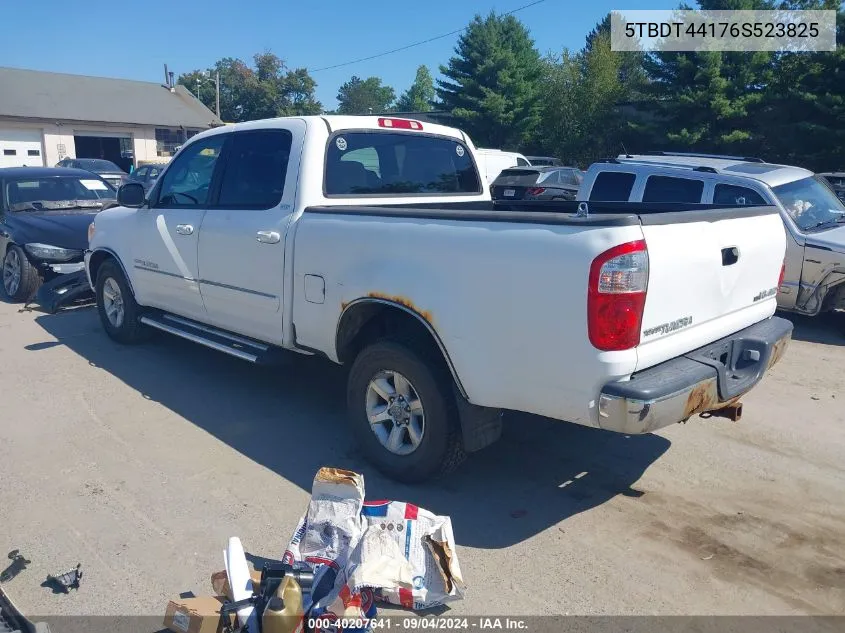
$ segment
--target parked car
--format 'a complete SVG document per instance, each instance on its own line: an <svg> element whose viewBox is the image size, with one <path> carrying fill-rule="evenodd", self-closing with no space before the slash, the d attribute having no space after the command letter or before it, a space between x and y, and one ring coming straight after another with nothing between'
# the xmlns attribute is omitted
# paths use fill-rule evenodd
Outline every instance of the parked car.
<svg viewBox="0 0 845 633"><path fill-rule="evenodd" d="M708 411L737 418L740 399L782 354L793 326L772 314L785 245L784 227L774 208L697 210L696 220L647 205L623 205L576 214L576 202L560 202L560 212L500 211L491 200L472 143L461 130L409 119L359 116L314 116L253 121L209 130L192 137L164 171L149 197L139 183L127 183L117 192L120 206L99 213L92 224L86 262L104 332L120 343L138 343L150 329L161 330L253 363L268 362L286 350L348 364L347 400L354 435L375 466L396 479L418 481L457 466L463 455L495 441L502 431L501 409L519 410L624 433L645 433ZM738 248L743 256L728 270L721 259L727 243Z"/></svg>
<svg viewBox="0 0 845 633"><path fill-rule="evenodd" d="M523 155L515 152L507 152L499 149L479 148L476 151L476 159L478 163L479 170L488 184L492 184L494 181L503 170L514 166L525 167L532 165Z"/></svg>
<svg viewBox="0 0 845 633"><path fill-rule="evenodd" d="M777 207L788 234L784 277L778 285L778 305L781 309L811 315L845 306L845 268L842 263L845 252L845 205L838 199L825 179L803 168L766 163L760 159L702 154L664 152L651 155L624 155L591 166L579 191L578 200L618 200L649 203L673 202L747 206L770 205ZM738 257L749 256L740 249Z"/></svg>
<svg viewBox="0 0 845 633"><path fill-rule="evenodd" d="M543 156L526 156L527 161L529 162L531 166L563 166L563 162L559 159L555 157Z"/></svg>
<svg viewBox="0 0 845 633"><path fill-rule="evenodd" d="M103 179L88 171L66 168L22 167L0 169L0 260L2 264L2 285L6 296L14 301L26 301L32 297L42 282L56 276L83 270L83 253L87 245L87 229L96 213L115 202L116 190Z"/></svg>
<svg viewBox="0 0 845 633"><path fill-rule="evenodd" d="M158 177L164 168L164 165L159 165L142 165L135 169L129 176L127 182L139 182L147 193L154 185Z"/></svg>
<svg viewBox="0 0 845 633"><path fill-rule="evenodd" d="M506 169L498 176L491 187L491 193L494 200L575 200L583 175L577 168L563 167L523 167Z"/></svg>
<svg viewBox="0 0 845 633"><path fill-rule="evenodd" d="M99 175L117 189L123 184L129 180L129 175L118 166L110 161L102 159L80 158L67 158L60 161L56 166L70 168L86 170Z"/></svg>
<svg viewBox="0 0 845 633"><path fill-rule="evenodd" d="M839 199L845 201L845 172L827 172L818 174L825 178L833 189Z"/></svg>

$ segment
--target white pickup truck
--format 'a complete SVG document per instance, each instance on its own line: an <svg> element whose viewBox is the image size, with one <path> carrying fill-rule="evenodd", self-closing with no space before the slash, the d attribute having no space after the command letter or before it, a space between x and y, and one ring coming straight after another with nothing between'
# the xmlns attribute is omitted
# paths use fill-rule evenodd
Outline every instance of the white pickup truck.
<svg viewBox="0 0 845 633"><path fill-rule="evenodd" d="M147 196L137 182L124 185L118 195L119 206L99 213L90 228L86 267L104 329L115 340L131 344L156 328L255 363L274 357L283 349L350 365L347 397L354 434L375 466L397 479L417 482L455 466L465 454L497 440L501 431L503 409L518 410L623 433L644 433L703 414L738 416L741 398L781 355L791 335L791 323L773 316L785 247L784 225L773 207L679 209L677 205L612 204L576 209L577 203L540 203L537 210L499 211L490 200L487 184L479 175L473 144L461 131L420 121L372 117L303 117L257 121L210 130L192 138L173 159Z"/></svg>

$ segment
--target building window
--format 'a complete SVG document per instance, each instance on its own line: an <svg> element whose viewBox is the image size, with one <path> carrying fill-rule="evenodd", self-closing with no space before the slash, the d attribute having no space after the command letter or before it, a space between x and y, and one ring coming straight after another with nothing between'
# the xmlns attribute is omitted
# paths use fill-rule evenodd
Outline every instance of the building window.
<svg viewBox="0 0 845 633"><path fill-rule="evenodd" d="M3 152L4 156L15 156L16 154L16 150L12 149L4 149Z"/></svg>
<svg viewBox="0 0 845 633"><path fill-rule="evenodd" d="M40 156L40 150L35 149L31 149L27 151L28 156L36 156L34 157Z"/></svg>
<svg viewBox="0 0 845 633"><path fill-rule="evenodd" d="M166 157L174 155L177 150L186 140L185 131L181 129L163 128L155 128L155 134L157 149L157 155L161 157Z"/></svg>

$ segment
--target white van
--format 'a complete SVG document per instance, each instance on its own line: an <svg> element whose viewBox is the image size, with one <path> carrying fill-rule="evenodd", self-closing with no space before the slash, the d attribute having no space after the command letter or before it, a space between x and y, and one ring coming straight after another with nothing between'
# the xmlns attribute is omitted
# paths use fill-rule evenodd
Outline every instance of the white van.
<svg viewBox="0 0 845 633"><path fill-rule="evenodd" d="M476 157L478 161L479 172L486 178L488 185L492 183L504 169L516 166L532 166L526 157L519 153L487 148L476 148Z"/></svg>

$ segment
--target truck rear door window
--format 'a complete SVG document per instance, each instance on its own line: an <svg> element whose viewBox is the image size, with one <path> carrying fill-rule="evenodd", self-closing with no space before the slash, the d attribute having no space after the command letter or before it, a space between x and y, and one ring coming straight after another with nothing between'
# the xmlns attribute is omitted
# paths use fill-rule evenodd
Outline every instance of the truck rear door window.
<svg viewBox="0 0 845 633"><path fill-rule="evenodd" d="M332 137L327 150L325 181L325 194L331 196L420 195L481 194L481 183L469 149L461 142L454 139L411 133L377 132L362 131L358 132L342 132Z"/></svg>
<svg viewBox="0 0 845 633"><path fill-rule="evenodd" d="M279 129L265 129L233 133L232 143L227 156L217 207L229 209L270 209L280 203L283 194L292 138L290 131Z"/></svg>
<svg viewBox="0 0 845 633"><path fill-rule="evenodd" d="M701 180L661 176L648 176L642 198L642 202L647 203L673 202L678 203L701 203L705 183Z"/></svg>
<svg viewBox="0 0 845 633"><path fill-rule="evenodd" d="M594 182L590 195L589 200L594 201L616 202L621 201L628 201L630 195L635 181L635 174L626 172L606 171L598 174Z"/></svg>

